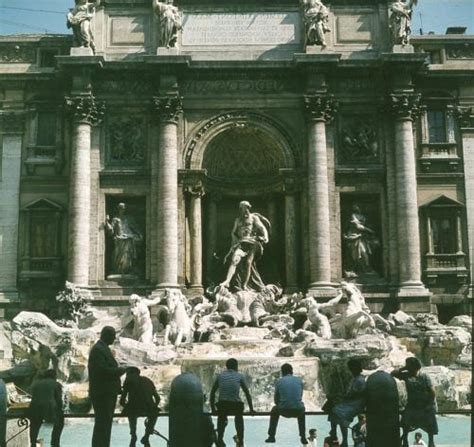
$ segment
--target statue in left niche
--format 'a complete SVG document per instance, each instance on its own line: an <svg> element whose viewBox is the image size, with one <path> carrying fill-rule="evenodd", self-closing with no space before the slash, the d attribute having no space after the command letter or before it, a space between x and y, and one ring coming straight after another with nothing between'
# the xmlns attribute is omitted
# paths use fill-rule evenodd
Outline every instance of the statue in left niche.
<svg viewBox="0 0 474 447"><path fill-rule="evenodd" d="M95 51L94 37L91 28L91 21L95 14L95 10L100 4L100 0L96 0L92 2L85 0L75 0L75 7L71 9L67 16L67 27L73 29L74 42L73 46L77 47L90 48L94 53Z"/></svg>
<svg viewBox="0 0 474 447"><path fill-rule="evenodd" d="M143 235L132 218L126 214L126 207L125 203L118 203L116 211L116 215L111 220L109 215L106 216L105 229L109 236L113 238L112 273L120 275L132 275L136 274L138 253L138 247L143 241Z"/></svg>
<svg viewBox="0 0 474 447"><path fill-rule="evenodd" d="M172 0L168 0L164 2L157 0L153 0L153 9L159 20L159 38L158 47L164 47L168 48L177 46L178 31L182 29L182 19L177 6L174 6Z"/></svg>

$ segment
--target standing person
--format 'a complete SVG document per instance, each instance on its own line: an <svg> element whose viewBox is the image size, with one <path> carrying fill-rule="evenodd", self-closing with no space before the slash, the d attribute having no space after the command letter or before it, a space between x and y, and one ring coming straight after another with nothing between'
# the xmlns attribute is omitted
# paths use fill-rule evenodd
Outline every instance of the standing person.
<svg viewBox="0 0 474 447"><path fill-rule="evenodd" d="M366 385L364 376L361 375L362 369L361 362L355 358L348 361L348 367L353 377L343 401L330 407L328 418L331 424L330 438L334 441L337 440L337 425L340 426L342 437L341 447L348 447L348 428L355 416L363 411L365 404L365 397Z"/></svg>
<svg viewBox="0 0 474 447"><path fill-rule="evenodd" d="M154 384L149 378L141 376L139 368L133 367L128 367L122 393L120 400L120 405L124 406L123 414L128 417L131 437L130 447L135 447L137 439L136 428L137 430L137 421L138 417L146 417L145 426L145 434L140 442L146 447L150 447L149 438L153 433L160 409L158 407L160 399Z"/></svg>
<svg viewBox="0 0 474 447"><path fill-rule="evenodd" d="M226 447L223 439L228 416L233 414L237 436L237 447L243 447L244 433L244 427L243 414L244 404L240 398L240 389L242 389L246 397L250 413L254 412L251 396L247 385L242 374L238 372L238 361L234 358L229 358L226 363L226 370L218 375L211 390L210 399L211 408L213 413L217 413L218 418L217 423L217 447ZM216 412L215 395L218 390L219 398Z"/></svg>
<svg viewBox="0 0 474 447"><path fill-rule="evenodd" d="M415 435L414 446L426 446L426 444L422 439L422 433L420 432L416 432Z"/></svg>
<svg viewBox="0 0 474 447"><path fill-rule="evenodd" d="M51 447L59 447L61 434L64 426L64 419L62 393L62 386L57 380L56 370L51 369L46 371L33 383L32 390L32 399L28 410L28 414L30 421L30 442L32 447L36 447L37 443L37 438L43 421L49 422L54 424L51 436Z"/></svg>
<svg viewBox="0 0 474 447"><path fill-rule="evenodd" d="M308 447L317 447L317 430L313 428L309 430L308 445Z"/></svg>
<svg viewBox="0 0 474 447"><path fill-rule="evenodd" d="M125 373L126 368L119 367L109 347L115 341L116 335L115 329L110 326L106 326L101 330L100 340L95 343L90 352L88 361L89 383L89 396L91 400L94 411L94 425L92 441L92 447L109 447L110 443L111 431L115 407L118 395L121 389L120 376Z"/></svg>
<svg viewBox="0 0 474 447"><path fill-rule="evenodd" d="M354 442L354 447L366 447L366 438L367 432L366 419L364 414L358 414L358 421L352 428L352 438Z"/></svg>
<svg viewBox="0 0 474 447"><path fill-rule="evenodd" d="M404 368L392 372L392 376L405 381L407 389L408 398L406 407L402 414L401 425L403 430L402 439L402 443L403 447L408 447L408 432L418 429L421 429L428 433L428 447L435 447L434 440L434 435L438 433L438 427L436 417L436 407L435 391L430 378L427 374L420 372L421 368L421 362L415 357L411 357L406 359Z"/></svg>
<svg viewBox="0 0 474 447"><path fill-rule="evenodd" d="M303 383L300 377L293 376L293 369L290 364L286 363L281 366L281 372L282 376L276 384L275 388L274 399L275 405L272 409L270 415L270 423L268 431L268 437L265 442L268 443L276 443L275 437L279 418L281 416L288 418L297 418L298 422L299 436L303 445L307 445L305 422L305 407L302 401L303 389Z"/></svg>

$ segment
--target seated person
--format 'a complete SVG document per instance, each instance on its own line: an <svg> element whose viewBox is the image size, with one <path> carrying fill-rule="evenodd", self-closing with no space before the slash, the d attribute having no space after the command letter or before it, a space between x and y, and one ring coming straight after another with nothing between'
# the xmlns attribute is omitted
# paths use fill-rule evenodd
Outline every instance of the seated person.
<svg viewBox="0 0 474 447"><path fill-rule="evenodd" d="M330 405L328 411L328 419L331 424L330 436L333 441L337 440L337 425L339 425L342 433L342 440L341 447L348 447L348 429L354 417L362 412L365 406L365 397L366 385L364 376L361 375L362 367L360 361L355 359L348 360L348 367L353 377L343 401L334 405Z"/></svg>
<svg viewBox="0 0 474 447"><path fill-rule="evenodd" d="M276 443L275 437L279 418L281 416L288 418L297 418L300 438L303 445L308 445L305 433L305 407L302 401L303 389L303 383L300 377L293 376L293 369L290 364L286 363L281 366L282 377L277 381L275 388L274 399L275 405L272 409L270 415L270 423L268 431L268 437L265 443Z"/></svg>
<svg viewBox="0 0 474 447"><path fill-rule="evenodd" d="M160 398L152 381L148 378L141 376L139 368L133 367L128 367L122 393L120 400L120 404L124 407L123 414L128 417L131 437L130 447L135 447L137 439L136 428L137 430L137 421L138 417L146 417L145 426L145 435L140 441L146 447L150 447L149 437L153 434L155 425L160 411L159 406Z"/></svg>

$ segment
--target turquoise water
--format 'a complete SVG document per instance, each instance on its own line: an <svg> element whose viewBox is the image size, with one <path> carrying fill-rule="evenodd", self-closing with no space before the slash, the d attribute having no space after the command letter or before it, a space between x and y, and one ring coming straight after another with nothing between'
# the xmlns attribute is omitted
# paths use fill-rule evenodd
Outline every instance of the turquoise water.
<svg viewBox="0 0 474 447"><path fill-rule="evenodd" d="M440 434L435 437L436 446L444 446L469 447L471 421L469 416L446 416L438 418ZM74 420L66 425L63 433L61 447L85 447L90 445L92 430L92 421L86 420ZM261 447L266 446L265 442L268 426L268 417L252 417L245 419L245 447ZM280 418L277 434L277 443L272 445L280 447L298 447L297 424L295 419L288 419ZM115 422L112 431L111 447L128 447L129 438L128 425L124 419L123 422ZM318 447L322 447L322 440L329 430L329 425L325 416L307 416L307 429L314 428L318 429L319 440ZM225 437L225 441L228 447L233 447L232 437L235 433L232 417L230 418ZM163 418L157 422L157 429L167 437L168 431L168 418ZM51 427L45 424L39 436L46 441L45 445L49 445ZM165 441L155 435L151 439L152 447L166 447ZM143 420L139 421L139 440L143 433ZM413 433L408 440L413 441ZM427 441L426 434L423 439Z"/></svg>

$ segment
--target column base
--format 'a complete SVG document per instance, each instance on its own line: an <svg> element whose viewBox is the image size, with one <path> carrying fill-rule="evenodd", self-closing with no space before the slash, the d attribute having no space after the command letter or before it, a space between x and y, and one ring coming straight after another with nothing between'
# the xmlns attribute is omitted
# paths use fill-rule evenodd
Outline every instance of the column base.
<svg viewBox="0 0 474 447"><path fill-rule="evenodd" d="M427 313L435 311L431 302L432 293L421 283L405 283L400 286L397 293L400 309L401 310L409 314L423 313Z"/></svg>
<svg viewBox="0 0 474 447"><path fill-rule="evenodd" d="M186 290L186 296L190 298L201 296L204 294L204 289L202 285L190 285Z"/></svg>
<svg viewBox="0 0 474 447"><path fill-rule="evenodd" d="M336 296L337 292L334 284L327 282L317 282L309 284L307 294L315 297L316 298L332 298Z"/></svg>
<svg viewBox="0 0 474 447"><path fill-rule="evenodd" d="M9 289L0 289L0 303L4 303L14 301L18 301L19 299L19 294L17 289L16 288L13 288Z"/></svg>
<svg viewBox="0 0 474 447"><path fill-rule="evenodd" d="M176 283L161 283L157 285L156 285L155 289L151 292L150 297L152 299L159 297L164 298L166 291L166 289L181 289L180 285Z"/></svg>

